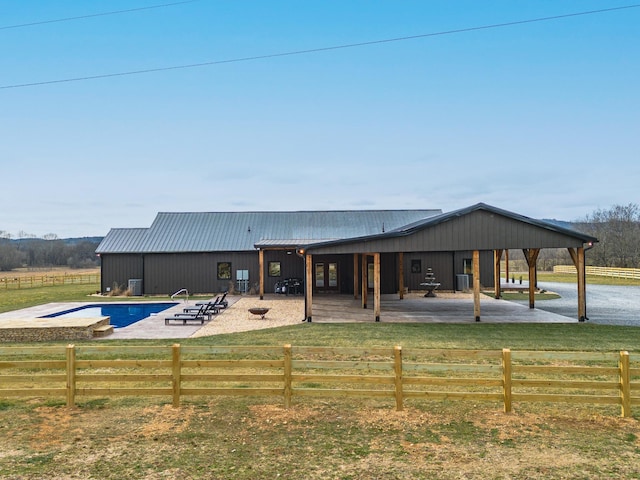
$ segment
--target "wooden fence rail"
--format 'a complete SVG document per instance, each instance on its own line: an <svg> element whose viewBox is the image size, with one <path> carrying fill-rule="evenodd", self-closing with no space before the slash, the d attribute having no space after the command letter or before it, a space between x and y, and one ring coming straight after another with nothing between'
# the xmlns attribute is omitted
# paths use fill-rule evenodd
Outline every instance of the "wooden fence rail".
<svg viewBox="0 0 640 480"><path fill-rule="evenodd" d="M634 268L621 268L607 267L585 266L585 272L587 275L602 276L633 279L640 279L640 269ZM553 267L553 273L576 274L576 267L572 265L557 265Z"/></svg>
<svg viewBox="0 0 640 480"><path fill-rule="evenodd" d="M631 407L640 405L640 359L625 352L553 352L543 351L412 349L395 348L345 348L290 346L175 346L120 346L0 347L0 397L64 397L68 406L76 405L78 397L165 396L176 408L184 397L225 395L238 396L271 396L280 398L288 409L295 399L326 397L385 398L395 402L396 410L402 410L406 399L486 401L502 403L505 412L511 411L513 403L538 402L619 405L623 417L631 416Z"/></svg>
<svg viewBox="0 0 640 480"><path fill-rule="evenodd" d="M52 275L30 276L18 276L14 277L6 276L0 278L0 290L11 290L31 288L66 285L79 284L95 284L100 282L100 274L67 274L63 275Z"/></svg>

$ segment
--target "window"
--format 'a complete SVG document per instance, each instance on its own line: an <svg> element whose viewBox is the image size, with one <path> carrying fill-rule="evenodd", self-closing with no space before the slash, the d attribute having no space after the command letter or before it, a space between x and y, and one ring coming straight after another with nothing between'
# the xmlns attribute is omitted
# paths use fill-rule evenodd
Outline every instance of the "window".
<svg viewBox="0 0 640 480"><path fill-rule="evenodd" d="M220 280L230 280L232 277L231 271L232 273L231 263L229 262L219 262L217 265L217 278Z"/></svg>
<svg viewBox="0 0 640 480"><path fill-rule="evenodd" d="M268 276L271 277L280 277L281 275L281 262L277 261L272 261L274 262L268 262Z"/></svg>
<svg viewBox="0 0 640 480"><path fill-rule="evenodd" d="M463 268L464 274L472 275L473 273L473 260L470 258L467 258L463 259Z"/></svg>
<svg viewBox="0 0 640 480"><path fill-rule="evenodd" d="M421 273L421 260L419 259L412 259L411 262L411 273Z"/></svg>

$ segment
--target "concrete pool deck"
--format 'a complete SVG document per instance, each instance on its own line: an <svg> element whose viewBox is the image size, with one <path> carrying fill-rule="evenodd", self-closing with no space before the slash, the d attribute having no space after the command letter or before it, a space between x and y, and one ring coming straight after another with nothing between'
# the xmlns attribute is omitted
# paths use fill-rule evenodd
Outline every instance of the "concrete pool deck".
<svg viewBox="0 0 640 480"><path fill-rule="evenodd" d="M278 326L300 324L304 316L304 298L300 296L288 296L269 294L262 301L256 296L228 296L229 307L213 317L210 322L200 323L165 325L164 318L179 312L186 306L193 306L194 301L184 302L123 328L116 328L113 333L103 338L108 340L127 339L175 339L211 335ZM381 302L381 323L476 323L473 313L473 294L443 292L432 298L425 298L421 293L409 293L401 301L397 295L383 295ZM578 323L576 306L576 319L538 309L530 309L524 305L481 295L481 323ZM313 299L313 323L374 323L372 308L363 309L360 301L349 295L316 295ZM59 302L0 314L0 328L32 327L28 323L37 321L43 328L55 328L80 319L47 318L43 319L37 317L98 302ZM269 304L281 306L266 317L267 321L257 320L247 313L248 308ZM119 301L118 303L142 303L134 301Z"/></svg>

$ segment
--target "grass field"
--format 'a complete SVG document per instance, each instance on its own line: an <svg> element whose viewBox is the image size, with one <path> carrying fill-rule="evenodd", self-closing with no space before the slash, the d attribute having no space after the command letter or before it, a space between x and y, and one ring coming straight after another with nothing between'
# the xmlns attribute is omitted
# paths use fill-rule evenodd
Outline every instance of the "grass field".
<svg viewBox="0 0 640 480"><path fill-rule="evenodd" d="M65 408L63 399L0 399L0 478L33 479L126 479L353 479L563 479L640 478L640 408L634 407L634 418L619 418L619 407L538 404L514 405L514 413L505 414L497 403L407 401L405 410L397 412L390 403L340 398L299 402L286 411L278 398L254 400L222 397L193 398L178 409L170 406L168 399L113 398L84 398L76 409ZM227 345L284 345L388 346L397 344L420 348L526 349L640 351L640 328L585 324L339 324L301 324L293 326L210 337L182 339L180 343ZM84 293L71 286L50 288L12 300L0 292L3 308L6 300L14 305L65 300L84 300L93 289L83 285ZM109 341L105 343L170 345L171 341Z"/></svg>

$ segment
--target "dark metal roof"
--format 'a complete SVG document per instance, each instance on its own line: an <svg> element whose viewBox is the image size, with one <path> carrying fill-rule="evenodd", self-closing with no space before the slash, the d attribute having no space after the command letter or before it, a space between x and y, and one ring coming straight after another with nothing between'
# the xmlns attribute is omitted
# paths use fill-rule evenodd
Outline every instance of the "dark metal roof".
<svg viewBox="0 0 640 480"><path fill-rule="evenodd" d="M257 246L296 245L305 245L329 239L360 237L392 230L441 213L441 209L423 210L385 210L329 211L267 212L190 212L182 213L160 212L149 229L112 229L98 246L97 253L153 253L227 251L251 251ZM136 230L139 235L127 234L125 230Z"/></svg>
<svg viewBox="0 0 640 480"><path fill-rule="evenodd" d="M546 230L550 232L554 232L577 239L584 243L594 243L598 242L597 238L584 234L580 232L559 226L555 223L534 219L505 210L482 203L478 203L469 207L419 220L399 227L393 230L382 233L354 238L334 240L323 242L318 242L308 247L307 250L331 246L343 245L409 236L419 231L434 227L441 224L466 216L478 211L482 211L497 215Z"/></svg>

